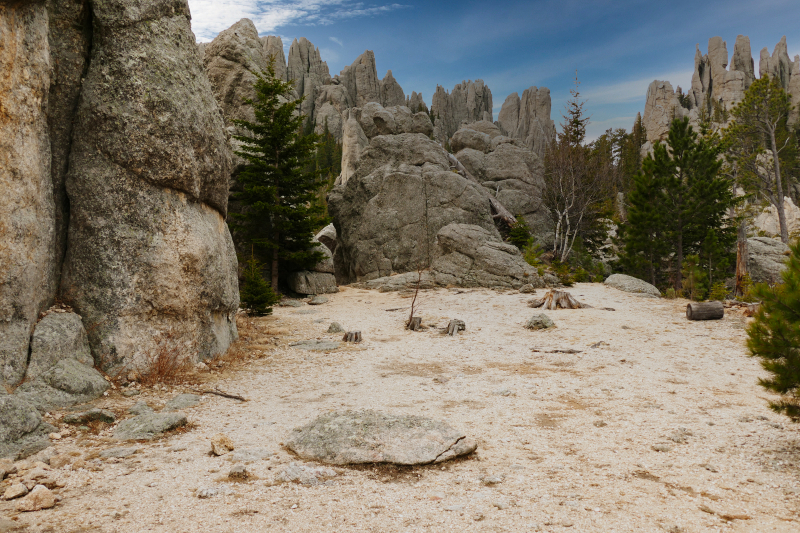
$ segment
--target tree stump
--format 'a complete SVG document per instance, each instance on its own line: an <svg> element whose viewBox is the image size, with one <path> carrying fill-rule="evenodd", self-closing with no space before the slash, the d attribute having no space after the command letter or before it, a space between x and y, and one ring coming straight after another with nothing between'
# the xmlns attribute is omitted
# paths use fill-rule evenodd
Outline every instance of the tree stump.
<svg viewBox="0 0 800 533"><path fill-rule="evenodd" d="M534 299L529 301L528 305L532 308L541 308L546 310L567 309L579 309L589 307L577 301L569 292L556 290L552 290L547 293L543 299Z"/></svg>
<svg viewBox="0 0 800 533"><path fill-rule="evenodd" d="M422 318L420 317L412 317L409 321L407 325L407 329L414 331L418 331L421 327Z"/></svg>
<svg viewBox="0 0 800 533"><path fill-rule="evenodd" d="M345 342L359 343L362 342L362 335L360 331L349 332L345 333L342 340Z"/></svg>
<svg viewBox="0 0 800 533"><path fill-rule="evenodd" d="M712 302L692 302L687 305L686 314L688 320L715 320L722 319L724 315L724 305L719 301L714 301Z"/></svg>
<svg viewBox="0 0 800 533"><path fill-rule="evenodd" d="M461 320L457 319L452 319L448 325L447 330L447 335L453 336L457 335L458 331L465 331L465 322Z"/></svg>

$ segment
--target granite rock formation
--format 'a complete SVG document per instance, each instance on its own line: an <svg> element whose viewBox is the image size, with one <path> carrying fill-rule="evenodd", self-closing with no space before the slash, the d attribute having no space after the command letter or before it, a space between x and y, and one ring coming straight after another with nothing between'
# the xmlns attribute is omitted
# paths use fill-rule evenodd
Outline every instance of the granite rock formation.
<svg viewBox="0 0 800 533"><path fill-rule="evenodd" d="M519 141L543 159L546 149L555 138L555 124L551 118L551 100L549 88L544 87L538 88L534 86L523 91L522 99L516 92L508 96L503 104L496 123L504 135Z"/></svg>
<svg viewBox="0 0 800 533"><path fill-rule="evenodd" d="M493 121L492 111L493 107L491 90L484 84L483 80L470 81L472 80L455 85L452 92L448 92L442 87L438 85L432 99L431 110L432 116L436 117L434 127L434 138L441 143L447 142L457 130L461 128L462 124L485 120L491 122Z"/></svg>

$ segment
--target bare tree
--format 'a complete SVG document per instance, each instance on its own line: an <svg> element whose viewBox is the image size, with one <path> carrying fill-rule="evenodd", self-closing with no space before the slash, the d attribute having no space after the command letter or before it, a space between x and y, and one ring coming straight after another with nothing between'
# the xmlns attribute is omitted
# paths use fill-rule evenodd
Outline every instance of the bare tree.
<svg viewBox="0 0 800 533"><path fill-rule="evenodd" d="M555 227L553 249L555 258L562 262L566 260L573 248L577 237L589 226L595 223L604 201L608 199L613 171L613 162L593 151L590 146L585 145L586 127L589 123L589 117L584 116L583 108L584 104L577 89L579 84L576 73L576 87L571 90L572 98L568 101L561 125L562 129L547 151L545 158L545 190L543 194L543 201L551 213Z"/></svg>

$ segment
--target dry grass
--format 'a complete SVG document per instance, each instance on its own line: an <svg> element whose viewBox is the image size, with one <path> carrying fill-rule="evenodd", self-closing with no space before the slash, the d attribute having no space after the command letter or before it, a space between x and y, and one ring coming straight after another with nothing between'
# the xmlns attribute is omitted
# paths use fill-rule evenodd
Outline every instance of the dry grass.
<svg viewBox="0 0 800 533"><path fill-rule="evenodd" d="M154 339L154 347L143 353L141 369L137 371L137 379L143 386L151 386L157 384L179 384L186 380L193 367L192 363L197 353L193 344L185 342L172 331L159 333Z"/></svg>

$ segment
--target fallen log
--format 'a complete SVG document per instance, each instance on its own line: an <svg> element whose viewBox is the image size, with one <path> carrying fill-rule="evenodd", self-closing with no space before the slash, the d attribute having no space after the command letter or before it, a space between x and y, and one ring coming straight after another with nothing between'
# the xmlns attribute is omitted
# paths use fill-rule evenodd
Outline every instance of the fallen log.
<svg viewBox="0 0 800 533"><path fill-rule="evenodd" d="M552 290L547 293L543 299L534 299L528 302L529 307L534 308L541 308L546 310L567 309L579 309L589 307L577 301L569 292L556 290Z"/></svg>
<svg viewBox="0 0 800 533"><path fill-rule="evenodd" d="M686 312L686 316L688 320L715 320L722 319L724 315L724 305L719 301L714 301L712 302L692 302L687 305Z"/></svg>

